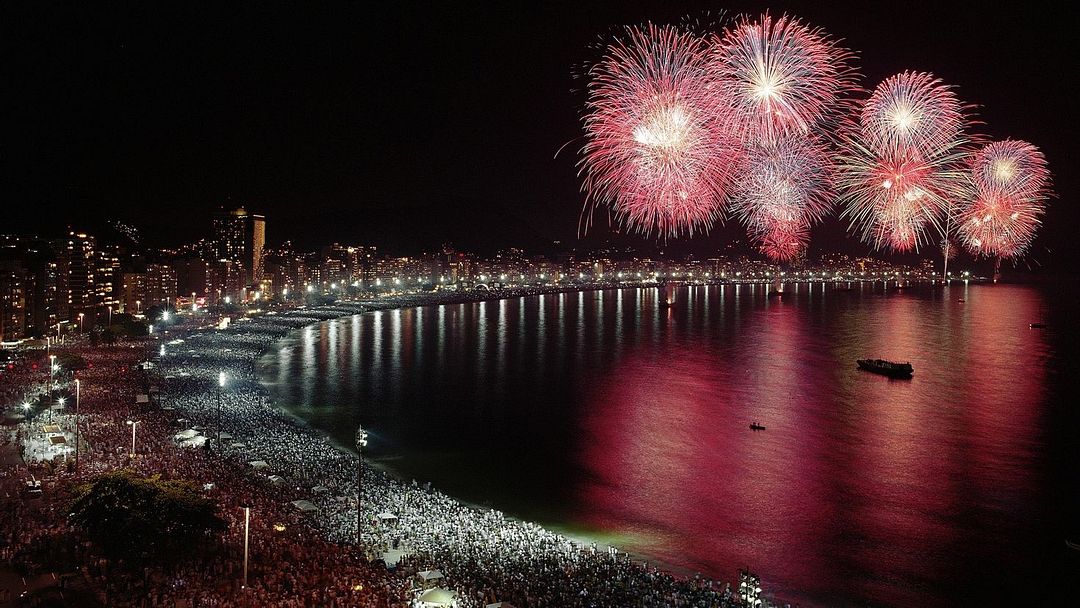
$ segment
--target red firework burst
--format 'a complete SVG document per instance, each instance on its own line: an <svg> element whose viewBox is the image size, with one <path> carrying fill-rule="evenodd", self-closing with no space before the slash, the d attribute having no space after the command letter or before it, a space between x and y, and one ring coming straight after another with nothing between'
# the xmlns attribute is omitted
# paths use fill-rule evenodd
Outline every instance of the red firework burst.
<svg viewBox="0 0 1080 608"><path fill-rule="evenodd" d="M950 88L929 73L903 72L887 79L877 86L863 107L860 116L861 135L867 146L877 154L892 155L914 151L926 157L932 157L955 148L967 124L964 108Z"/></svg>
<svg viewBox="0 0 1080 608"><path fill-rule="evenodd" d="M987 145L976 153L972 162L971 178L974 185L974 197L959 212L958 233L966 248L976 255L992 257L1017 257L1027 249L1033 239L1045 211L1049 174L1044 156L1036 147L1023 141L1006 140Z"/></svg>
<svg viewBox="0 0 1080 608"><path fill-rule="evenodd" d="M942 233L940 221L952 206L970 197L969 182L962 168L963 152L956 151L949 155L927 158L909 150L883 155L877 154L855 139L848 141L840 158L842 164L837 177L838 192L845 206L840 216L850 218L850 227L858 231L862 240L877 249L900 251L916 250L926 242L928 229L932 227Z"/></svg>
<svg viewBox="0 0 1080 608"><path fill-rule="evenodd" d="M804 222L796 220L787 222L775 222L764 228L752 228L749 232L758 249L770 259L779 262L786 262L797 258L806 248L809 241L809 228Z"/></svg>
<svg viewBox="0 0 1080 608"><path fill-rule="evenodd" d="M588 112L584 120L586 135L580 166L585 177L583 187L592 202L610 205L619 220L627 227L645 234L657 233L668 237L708 230L723 214L733 167L741 151L723 125L720 98L710 86L704 70L706 45L701 38L673 27L649 25L643 28L627 28L627 37L609 46L605 58L590 71Z"/></svg>
<svg viewBox="0 0 1080 608"><path fill-rule="evenodd" d="M773 241L791 242L791 239L776 239L771 236L793 233L791 226L800 226L799 234L804 233L831 210L833 198L832 182L833 164L824 145L812 137L786 137L749 146L746 158L735 181L731 211L747 228L752 239L759 241L767 236ZM784 253L786 249L772 246L762 250Z"/></svg>
<svg viewBox="0 0 1080 608"><path fill-rule="evenodd" d="M821 29L808 27L795 18L783 16L775 20L767 13L755 20L743 19L714 42L709 68L716 85L731 105L726 112L733 131L745 141L770 140L783 135L805 134L826 117L838 114L838 101L844 94L856 90L856 74L850 66L851 53L840 47Z"/></svg>

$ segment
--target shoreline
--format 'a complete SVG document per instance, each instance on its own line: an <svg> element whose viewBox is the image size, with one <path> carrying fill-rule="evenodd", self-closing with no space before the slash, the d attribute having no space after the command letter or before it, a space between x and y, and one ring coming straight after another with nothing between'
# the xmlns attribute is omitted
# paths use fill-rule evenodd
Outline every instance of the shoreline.
<svg viewBox="0 0 1080 608"><path fill-rule="evenodd" d="M341 545L356 544L356 497L355 473L350 491L345 475L356 470L357 453L274 401L264 377L262 360L293 333L310 326L378 310L461 304L552 294L654 286L637 284L614 286L604 285L544 290L512 290L445 298L435 294L399 297L386 301L336 302L279 312L273 311L235 321L225 330L196 328L179 335L162 336L163 343L181 338L188 354L170 354L160 363L156 376L167 384L169 369L186 374L191 382L213 384L215 374L204 368L207 360L217 355L244 369L248 377L236 377L236 393L244 399L257 401L257 408L237 417L227 405L228 417L221 425L234 443L222 442L221 454L244 474L253 459L269 461L269 467L258 474L277 472L297 488L310 487L307 498L319 510L309 517L312 530L323 540ZM370 495L372 486L390 495L388 502L400 506L421 501L451 503L459 518L445 523L443 529L483 529L488 526L505 534L534 538L533 543L546 548L540 553L572 570L580 560L592 563L595 572L613 568L627 569L643 584L653 587L649 593L660 593L660 588L675 587L667 592L688 598L708 595L712 605L728 605L734 585L727 581L710 579L690 570L644 554L624 552L591 536L545 526L506 515L499 510L462 501L435 488L411 485L386 467L365 459L362 509L365 521L373 521L377 513L387 511L409 518ZM496 547L474 542L455 549L452 542L442 538L430 542L416 536L402 543L414 561L456 573L459 567L467 570L471 554L478 551L500 555ZM284 429L276 429L276 445L315 444L315 457L290 461L271 445L260 441L250 429L259 428L259 417L269 417L277 425L284 421ZM192 425L192 419L205 427L215 427L207 409L184 404L181 396L163 387L162 392L168 403ZM385 536L357 547L372 559L391 546ZM589 578L586 570L570 584L581 585ZM230 390L222 393L230 402L236 399L230 378ZM436 526L440 525L423 520L418 528ZM201 383L203 395L214 392ZM475 594L476 584L463 589ZM489 583L487 589L499 588L498 583Z"/></svg>
<svg viewBox="0 0 1080 608"><path fill-rule="evenodd" d="M303 325L288 331L255 357L253 361L255 378L264 388L275 384L265 381L267 364L263 362L268 355L299 333L311 327L373 312L489 302L515 298L622 289L641 289L656 288L655 284L604 286L581 288L561 288L532 293L514 293L492 297L441 300L432 295L433 301L374 307L355 313L348 313ZM633 551L626 551L611 543L601 540L591 532L571 531L565 527L550 523L543 525L518 516L505 513L496 508L468 501L456 496L449 497L464 506L479 512L499 512L507 519L524 524L539 525L583 546L593 545L602 550L610 549L628 555L632 561L648 565L658 566L660 570L685 579L689 579L702 574L689 568L669 563L649 554ZM300 425L326 438L330 444L343 453L353 457L357 456L356 449L340 442L328 432L318 429L287 407L273 401L270 393L269 406L291 417ZM364 466L378 470L401 483L408 483L393 466L385 465L383 459L364 458ZM296 309L322 310L323 306ZM337 307L337 302L327 307ZM363 302L360 306L370 306Z"/></svg>

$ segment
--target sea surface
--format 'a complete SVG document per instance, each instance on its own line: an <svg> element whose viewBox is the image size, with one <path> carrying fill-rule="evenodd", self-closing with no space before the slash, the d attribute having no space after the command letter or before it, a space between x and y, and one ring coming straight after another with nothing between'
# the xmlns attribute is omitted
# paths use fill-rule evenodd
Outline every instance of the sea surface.
<svg viewBox="0 0 1080 608"><path fill-rule="evenodd" d="M1066 538L1080 543L1080 332L1078 291L1074 285L1040 287L954 283L950 287L816 284L787 285L782 298L768 298L766 285L680 287L674 309L659 309L656 289L629 288L372 312L299 329L261 360L262 374L279 404L348 446L358 424L372 433L366 456L407 480L428 481L453 496L629 550L681 569L730 582L748 565L775 598L805 606L908 606L989 605L1045 599L1080 603L1080 553L1065 546ZM855 359L867 357L911 361L915 378L896 380L856 370ZM752 432L751 421L768 428Z"/></svg>

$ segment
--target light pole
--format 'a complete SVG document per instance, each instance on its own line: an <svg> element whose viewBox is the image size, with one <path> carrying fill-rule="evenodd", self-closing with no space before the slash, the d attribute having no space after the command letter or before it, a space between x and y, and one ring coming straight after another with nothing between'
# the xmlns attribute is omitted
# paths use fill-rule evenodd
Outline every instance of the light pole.
<svg viewBox="0 0 1080 608"><path fill-rule="evenodd" d="M75 446L75 472L77 478L79 474L79 450L80 446L79 417L79 409L81 388L79 379L75 379L76 395L75 424L76 445Z"/></svg>
<svg viewBox="0 0 1080 608"><path fill-rule="evenodd" d="M219 386L217 415L217 449L221 451L221 414L223 395L226 384L226 375L224 371L219 372L218 382Z"/></svg>
<svg viewBox="0 0 1080 608"><path fill-rule="evenodd" d="M357 546L361 545L362 521L361 504L363 468L362 459L362 448L366 446L368 442L367 440L368 434L362 427L358 427L355 437L358 458L357 463Z"/></svg>
<svg viewBox="0 0 1080 608"><path fill-rule="evenodd" d="M246 589L248 585L249 546L249 536L250 514L251 507L248 504L243 507L245 513L244 528L244 551L243 574L243 581L242 588Z"/></svg>
<svg viewBox="0 0 1080 608"><path fill-rule="evenodd" d="M49 358L50 362L49 387L50 394L54 389L54 375L56 368L55 361L56 355L51 355L50 353Z"/></svg>
<svg viewBox="0 0 1080 608"><path fill-rule="evenodd" d="M85 314L80 312L78 316L79 320L80 328L80 333L83 333L84 330L84 326L83 322Z"/></svg>
<svg viewBox="0 0 1080 608"><path fill-rule="evenodd" d="M132 438L131 451L130 455L133 459L136 454L136 428L140 421L127 420L126 424L132 427Z"/></svg>

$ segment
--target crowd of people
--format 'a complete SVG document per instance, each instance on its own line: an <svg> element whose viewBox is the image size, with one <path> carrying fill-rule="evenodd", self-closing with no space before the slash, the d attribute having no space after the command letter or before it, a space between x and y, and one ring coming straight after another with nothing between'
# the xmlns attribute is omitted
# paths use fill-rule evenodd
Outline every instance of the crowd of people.
<svg viewBox="0 0 1080 608"><path fill-rule="evenodd" d="M31 547L35 535L78 534L64 529L60 498L72 478L128 466L141 473L194 481L216 500L229 527L223 542L206 550L207 554L171 569L134 569L93 558L93 547L76 542L84 575L109 606L421 606L421 592L432 586L451 591L459 608L479 608L501 601L522 608L542 607L659 606L711 607L740 605L729 586L699 577L680 579L612 549L576 542L536 525L512 519L499 512L466 506L423 483L405 482L367 464L272 404L267 390L259 381L257 359L290 331L312 323L365 310L432 303L434 295L404 295L364 303L330 305L242 318L225 329L160 327L156 340L126 346L81 348L89 366L81 372L80 465L50 466L48 473L55 502L43 501L35 525L15 535L4 520L5 551L18 560L14 547ZM249 586L242 589L244 505L251 510ZM42 425L29 419L6 439L25 447ZM74 415L68 407L52 421L73 436ZM132 428L137 446L131 455ZM5 473L2 483L18 476Z"/></svg>

